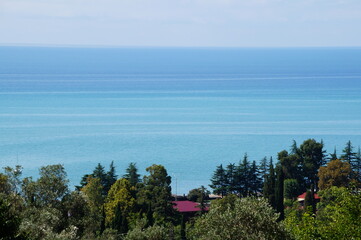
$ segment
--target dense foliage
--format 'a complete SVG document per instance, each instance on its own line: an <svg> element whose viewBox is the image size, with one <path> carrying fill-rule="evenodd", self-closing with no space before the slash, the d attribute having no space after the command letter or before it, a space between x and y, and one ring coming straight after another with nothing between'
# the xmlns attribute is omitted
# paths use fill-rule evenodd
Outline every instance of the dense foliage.
<svg viewBox="0 0 361 240"><path fill-rule="evenodd" d="M360 148L356 153L350 141L339 156L335 151L327 157L323 148L323 143L310 139L303 142L299 147L294 140L289 151L283 150L278 153L278 160L275 165L272 158L263 158L258 165L245 154L242 160L237 164L219 165L213 173L210 186L215 194L222 195L223 199L210 201L209 192L204 186L191 190L187 198L199 203L200 212L191 216L177 212L172 206L171 179L163 165L154 164L146 169L147 174L141 178L135 163L131 163L120 179L117 175L113 161L107 170L99 163L91 173L84 175L74 191L69 189L66 171L62 165L50 165L39 168L39 179L30 177L22 178L22 166L6 167L0 175L0 239L115 239L277 239L358 239L361 234L361 196L360 191L361 169L361 157ZM297 195L307 191L305 200L298 202ZM320 195L321 200L317 205L314 192Z"/></svg>

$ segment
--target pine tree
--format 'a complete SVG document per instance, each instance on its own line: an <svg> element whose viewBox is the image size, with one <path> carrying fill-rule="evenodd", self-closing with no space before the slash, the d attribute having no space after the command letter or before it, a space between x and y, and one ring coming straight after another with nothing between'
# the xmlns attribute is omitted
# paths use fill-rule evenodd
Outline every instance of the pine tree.
<svg viewBox="0 0 361 240"><path fill-rule="evenodd" d="M218 166L217 167L211 179L212 184L208 185L213 189L213 193L216 194L220 194L222 197L226 195L227 193L226 176L225 171L222 165L222 164Z"/></svg>
<svg viewBox="0 0 361 240"><path fill-rule="evenodd" d="M250 164L248 160L248 156L246 152L243 159L243 160L239 165L237 171L237 190L240 196L241 196L245 197L250 195L250 181L249 181L251 177L250 174Z"/></svg>
<svg viewBox="0 0 361 240"><path fill-rule="evenodd" d="M140 181L140 175L138 174L138 170L136 166L136 163L130 163L127 169L126 168L126 173L123 177L129 181L132 186L136 186Z"/></svg>
<svg viewBox="0 0 361 240"><path fill-rule="evenodd" d="M234 193L234 192L236 188L236 169L235 164L234 164L231 163L227 165L225 173L226 177L226 194L230 194Z"/></svg>
<svg viewBox="0 0 361 240"><path fill-rule="evenodd" d="M114 162L112 161L110 165L109 170L106 174L106 185L104 187L106 192L108 192L113 184L116 182L117 178L117 176L115 172Z"/></svg>
<svg viewBox="0 0 361 240"><path fill-rule="evenodd" d="M252 165L250 169L250 191L251 195L256 196L260 193L262 186L262 180L259 174L258 168L256 164L256 161L253 161Z"/></svg>
<svg viewBox="0 0 361 240"><path fill-rule="evenodd" d="M353 171L354 169L355 171L355 165L356 153L352 151L354 147L352 145L351 141L348 141L346 144L345 148L343 149L343 153L340 158L343 160L347 161L350 165Z"/></svg>
<svg viewBox="0 0 361 240"><path fill-rule="evenodd" d="M279 221L284 219L284 174L281 165L277 165L276 172L277 172L276 176L277 176L275 191L275 193L276 211L280 213Z"/></svg>
<svg viewBox="0 0 361 240"><path fill-rule="evenodd" d="M99 178L100 180L100 182L103 187L103 195L106 196L108 192L106 188L107 186L108 178L107 180L107 175L104 169L104 165L103 167L99 162L98 164L91 175L94 178Z"/></svg>
<svg viewBox="0 0 361 240"><path fill-rule="evenodd" d="M336 150L336 146L334 149L334 152L329 154L330 155L329 160L330 161L338 159Z"/></svg>
<svg viewBox="0 0 361 240"><path fill-rule="evenodd" d="M267 157L264 157L261 161L259 167L259 172L260 176L262 179L262 181L264 181L267 174L268 174L268 170Z"/></svg>
<svg viewBox="0 0 361 240"><path fill-rule="evenodd" d="M299 148L298 150L297 144L295 140L293 140L293 144L291 146L290 150L290 154L298 154L299 152Z"/></svg>

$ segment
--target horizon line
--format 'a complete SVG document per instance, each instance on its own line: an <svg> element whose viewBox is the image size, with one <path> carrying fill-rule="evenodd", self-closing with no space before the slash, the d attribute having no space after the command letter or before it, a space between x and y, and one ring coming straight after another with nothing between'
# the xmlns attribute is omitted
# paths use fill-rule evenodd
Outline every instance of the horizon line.
<svg viewBox="0 0 361 240"><path fill-rule="evenodd" d="M190 49L194 48L201 49L277 49L308 48L361 48L361 45L357 46L316 46L318 45L312 46L175 46L177 45L171 46L159 46L155 45L151 46L131 45L109 45L87 44L51 44L29 43L0 43L0 47L33 47L56 48L135 48L145 48L149 49L153 48L154 49L161 48L165 49L170 48Z"/></svg>

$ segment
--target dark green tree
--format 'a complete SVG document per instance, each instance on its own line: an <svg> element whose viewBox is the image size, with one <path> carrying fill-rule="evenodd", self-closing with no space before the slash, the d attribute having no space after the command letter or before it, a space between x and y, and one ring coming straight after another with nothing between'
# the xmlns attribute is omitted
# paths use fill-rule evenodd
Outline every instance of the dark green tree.
<svg viewBox="0 0 361 240"><path fill-rule="evenodd" d="M346 144L345 148L343 149L343 153L340 158L348 162L352 168L353 170L355 159L356 153L353 151L354 147L352 145L351 141L348 141Z"/></svg>
<svg viewBox="0 0 361 240"><path fill-rule="evenodd" d="M264 157L260 162L259 168L259 172L260 176L262 179L262 181L264 181L266 176L268 173L268 168L267 157Z"/></svg>
<svg viewBox="0 0 361 240"><path fill-rule="evenodd" d="M118 233L123 234L124 234L128 232L128 223L126 217L124 216L123 215L120 204L118 204L115 211L115 216L112 222L112 228L118 231Z"/></svg>
<svg viewBox="0 0 361 240"><path fill-rule="evenodd" d="M226 195L228 195L227 194L226 173L222 165L217 166L216 170L215 170L211 179L211 183L213 183L209 185L213 190L213 193L221 195L222 197Z"/></svg>
<svg viewBox="0 0 361 240"><path fill-rule="evenodd" d="M129 181L132 186L136 186L140 181L140 175L138 174L138 170L136 166L136 163L130 163L127 169L126 168L126 173L123 177Z"/></svg>
<svg viewBox="0 0 361 240"><path fill-rule="evenodd" d="M5 240L9 240L26 239L24 235L23 237L19 232L19 228L21 220L20 220L19 216L15 215L11 210L11 205L4 199L0 197L0 239Z"/></svg>
<svg viewBox="0 0 361 240"><path fill-rule="evenodd" d="M227 165L225 174L226 180L226 192L227 194L231 194L235 192L236 188L236 169L235 164L230 163L230 164Z"/></svg>
<svg viewBox="0 0 361 240"><path fill-rule="evenodd" d="M300 189L298 181L295 179L285 179L284 184L284 196L286 199L290 199L295 200L298 195L299 195L300 191Z"/></svg>
<svg viewBox="0 0 361 240"><path fill-rule="evenodd" d="M275 186L276 178L273 163L272 157L270 158L269 169L269 174L266 175L266 178L264 182L263 192L263 196L267 199L268 199L269 204L275 209L276 208L275 197Z"/></svg>
<svg viewBox="0 0 361 240"><path fill-rule="evenodd" d="M325 157L322 143L320 143L313 139L309 139L305 141L304 141L300 148L301 161L304 179L304 185L309 188L312 184L317 187L318 181L318 176L317 178L318 169L322 166L323 166L325 161L324 159Z"/></svg>
<svg viewBox="0 0 361 240"><path fill-rule="evenodd" d="M112 185L116 182L117 178L116 172L113 160L110 165L109 170L106 174L106 185L104 187L105 191L108 192L109 192L110 189Z"/></svg>
<svg viewBox="0 0 361 240"><path fill-rule="evenodd" d="M250 195L250 183L249 179L251 178L251 169L250 164L248 160L248 156L246 152L243 159L243 160L239 165L237 171L237 175L236 179L237 185L236 189L239 195L245 197Z"/></svg>
<svg viewBox="0 0 361 240"><path fill-rule="evenodd" d="M108 184L107 174L106 174L104 166L102 166L99 162L98 164L91 175L94 178L99 178L100 180L100 182L103 187L103 195L106 196L109 189L106 189L106 188Z"/></svg>
<svg viewBox="0 0 361 240"><path fill-rule="evenodd" d="M281 165L277 165L276 170L276 182L275 193L276 211L281 214L280 215L279 220L283 220L284 218L284 175L283 170Z"/></svg>
<svg viewBox="0 0 361 240"><path fill-rule="evenodd" d="M336 150L336 146L334 149L334 152L329 154L331 156L328 158L329 160L330 161L338 159Z"/></svg>
<svg viewBox="0 0 361 240"><path fill-rule="evenodd" d="M250 169L250 180L249 178L250 186L250 195L252 196L256 196L261 192L262 186L262 178L260 177L258 168L255 161L254 160Z"/></svg>
<svg viewBox="0 0 361 240"><path fill-rule="evenodd" d="M144 181L144 187L140 189L138 194L140 202L140 204L149 205L156 224L163 224L168 221L174 221L175 212L172 205L171 200L171 177L167 173L166 169L161 165L155 165L155 164L145 169L149 174L148 176L144 176L143 183Z"/></svg>

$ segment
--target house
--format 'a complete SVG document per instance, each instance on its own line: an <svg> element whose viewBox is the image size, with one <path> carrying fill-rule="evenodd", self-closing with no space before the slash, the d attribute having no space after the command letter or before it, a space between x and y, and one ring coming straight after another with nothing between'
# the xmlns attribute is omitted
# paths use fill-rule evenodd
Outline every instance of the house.
<svg viewBox="0 0 361 240"><path fill-rule="evenodd" d="M304 203L307 192L304 192L304 193L298 196L297 199L297 200L301 206L304 206ZM316 203L318 203L320 201L320 197L315 193L314 194L314 198Z"/></svg>
<svg viewBox="0 0 361 240"><path fill-rule="evenodd" d="M172 201L173 207L176 210L182 214L185 218L186 219L188 219L194 216L197 212L201 212L202 210L199 204L199 203L194 202L186 200L187 201ZM204 211L208 211L210 209L207 207L205 207Z"/></svg>

